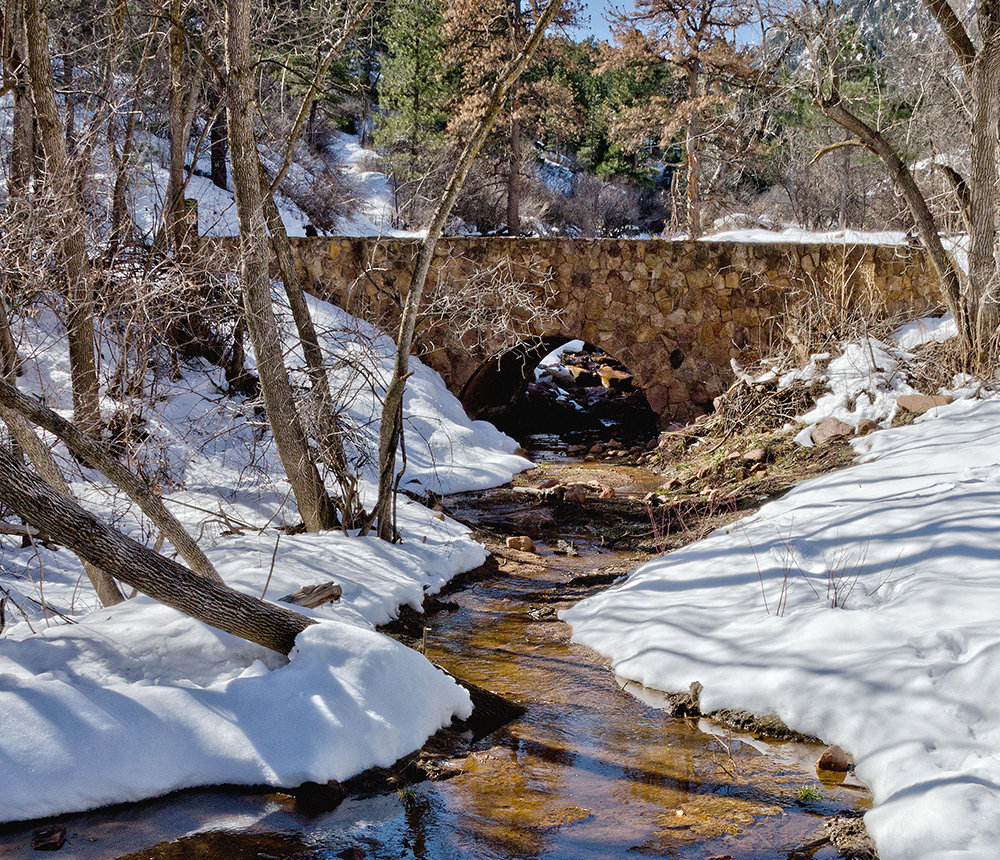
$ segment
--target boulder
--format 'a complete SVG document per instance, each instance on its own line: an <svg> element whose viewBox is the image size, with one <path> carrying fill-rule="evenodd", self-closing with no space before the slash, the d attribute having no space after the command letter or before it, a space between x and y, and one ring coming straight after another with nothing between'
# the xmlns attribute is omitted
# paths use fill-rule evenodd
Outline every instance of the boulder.
<svg viewBox="0 0 1000 860"><path fill-rule="evenodd" d="M947 405L953 402L954 398L948 395L930 395L914 394L912 395L903 395L897 398L896 402L900 411L918 415L924 414L932 409Z"/></svg>
<svg viewBox="0 0 1000 860"><path fill-rule="evenodd" d="M587 487L582 484L575 483L567 485L564 493L563 500L568 503L575 504L581 504L586 501L589 491Z"/></svg>
<svg viewBox="0 0 1000 860"><path fill-rule="evenodd" d="M520 536L511 536L506 539L506 544L507 548L513 549L518 551L530 553L536 553L536 549L534 541L528 536L524 535Z"/></svg>
<svg viewBox="0 0 1000 860"><path fill-rule="evenodd" d="M821 422L813 429L812 436L813 445L820 445L832 439L853 434L854 430L852 426L845 423L835 418L831 417Z"/></svg>
<svg viewBox="0 0 1000 860"><path fill-rule="evenodd" d="M851 769L854 763L851 757L840 747L836 745L831 745L822 753L816 763L817 770L824 770L836 772L845 773Z"/></svg>

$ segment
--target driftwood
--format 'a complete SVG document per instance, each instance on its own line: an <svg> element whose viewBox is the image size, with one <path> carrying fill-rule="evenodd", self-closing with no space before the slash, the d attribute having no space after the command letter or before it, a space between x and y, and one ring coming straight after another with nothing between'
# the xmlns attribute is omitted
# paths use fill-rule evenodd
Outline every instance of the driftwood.
<svg viewBox="0 0 1000 860"><path fill-rule="evenodd" d="M294 592L279 599L282 602L311 608L315 608L329 602L338 601L342 595L342 587L331 581L326 583L306 586Z"/></svg>

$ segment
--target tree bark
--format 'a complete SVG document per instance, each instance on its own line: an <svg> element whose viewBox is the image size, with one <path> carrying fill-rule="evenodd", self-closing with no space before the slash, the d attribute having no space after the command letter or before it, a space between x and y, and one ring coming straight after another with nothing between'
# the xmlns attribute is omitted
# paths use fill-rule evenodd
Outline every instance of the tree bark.
<svg viewBox="0 0 1000 860"><path fill-rule="evenodd" d="M55 88L49 46L49 29L46 11L40 0L25 0L25 23L27 34L30 73L37 122L46 162L46 180L51 186L54 198L61 211L56 214L61 221L59 246L68 284L68 307L67 324L75 422L86 432L98 439L101 434L101 420L99 404L99 386L95 360L94 303L86 238L83 225L83 212L78 198L55 97Z"/></svg>
<svg viewBox="0 0 1000 860"><path fill-rule="evenodd" d="M1000 13L995 2L979 3L978 20L983 43L976 57L970 77L973 88L974 117L972 125L970 235L968 292L965 303L969 317L976 359L989 362L997 353L997 330L1000 323L1000 307L998 303L997 228L996 224L998 196L998 120L1000 116L1000 94L996 91L1000 80Z"/></svg>
<svg viewBox="0 0 1000 860"><path fill-rule="evenodd" d="M83 559L108 571L123 582L161 602L211 626L283 654L290 653L298 634L315 622L299 614L243 594L193 572L119 533L73 502L58 495L46 484L19 464L9 451L0 446L0 489L6 504L28 523L72 550Z"/></svg>
<svg viewBox="0 0 1000 860"><path fill-rule="evenodd" d="M216 111L219 95L213 96L214 102L211 106L216 115L211 125L210 134L210 152L211 178L214 185L222 189L228 189L227 158L227 138L226 115L225 109Z"/></svg>
<svg viewBox="0 0 1000 860"><path fill-rule="evenodd" d="M134 501L184 559L194 572L211 579L221 582L221 577L199 546L165 506L161 498L155 494L146 482L134 474L110 454L103 445L96 443L59 415L38 402L33 400L6 382L0 382L0 405L6 410L15 412L55 435L63 441L74 455L91 467L99 470Z"/></svg>
<svg viewBox="0 0 1000 860"><path fill-rule="evenodd" d="M307 531L314 532L332 527L335 520L334 510L312 458L296 408L282 352L278 328L271 302L269 271L269 241L264 219L259 162L254 131L254 66L251 54L250 33L253 22L249 0L226 0L227 110L232 172L240 231L244 300L248 328L256 357L259 377L267 415L281 460Z"/></svg>
<svg viewBox="0 0 1000 860"><path fill-rule="evenodd" d="M339 485L341 494L340 505L341 525L346 531L362 525L365 513L361 502L357 478L351 469L343 443L343 430L334 405L323 354L294 259L290 241L261 164L261 186L264 212L283 283L303 351L317 414L316 436L324 462L332 471Z"/></svg>
<svg viewBox="0 0 1000 860"><path fill-rule="evenodd" d="M700 111L696 106L698 102L700 81L698 60L695 58L688 63L689 98L692 103L691 111L686 127L687 177L687 216L689 232L692 239L698 239L702 234L700 189L701 179L701 140L701 122Z"/></svg>
<svg viewBox="0 0 1000 860"><path fill-rule="evenodd" d="M12 137L7 187L10 198L24 199L27 195L32 171L34 143L34 122L31 99L23 11L23 3L19 0L10 0L3 11L3 86L13 93Z"/></svg>
<svg viewBox="0 0 1000 860"><path fill-rule="evenodd" d="M409 376L408 363L423 291L436 246L473 162L496 119L511 89L541 42L545 30L559 9L562 0L548 0L530 37L519 54L502 72L493 90L485 112L463 150L428 227L426 236L421 243L414 274L406 297L398 334L393 376L387 389L381 415L379 451L378 498L364 531L377 521L377 535L384 540L396 541L397 535L394 519L391 514L396 470L396 455L402 431L403 399L406 382Z"/></svg>

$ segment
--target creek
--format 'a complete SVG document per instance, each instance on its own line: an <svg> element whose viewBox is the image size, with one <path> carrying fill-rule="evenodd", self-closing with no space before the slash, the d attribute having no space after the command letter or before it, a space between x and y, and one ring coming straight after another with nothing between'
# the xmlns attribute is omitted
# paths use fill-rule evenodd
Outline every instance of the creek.
<svg viewBox="0 0 1000 860"><path fill-rule="evenodd" d="M70 838L58 856L75 860L203 858L324 857L433 860L507 858L619 858L648 855L682 858L813 858L823 860L839 856L830 845L812 846L825 816L870 807L869 793L850 776L841 782L819 782L813 763L823 747L804 743L773 743L730 731L705 719L671 717L661 708L663 696L618 679L595 653L570 642L570 631L557 617L558 610L634 568L649 556L614 548L584 506L546 505L530 494L507 491L444 498L445 509L491 536L498 563L443 597L435 613L422 620L428 657L456 674L524 706L526 714L441 763L441 772L450 778L400 785L394 790L354 794L330 811L307 810L288 794L203 789L62 818ZM564 460L544 465L530 476L597 480L614 487L620 504L643 495L661 479L645 470L601 463L568 463ZM0 859L32 858L31 829L0 832ZM539 553L505 551L501 535L522 533L531 522Z"/></svg>

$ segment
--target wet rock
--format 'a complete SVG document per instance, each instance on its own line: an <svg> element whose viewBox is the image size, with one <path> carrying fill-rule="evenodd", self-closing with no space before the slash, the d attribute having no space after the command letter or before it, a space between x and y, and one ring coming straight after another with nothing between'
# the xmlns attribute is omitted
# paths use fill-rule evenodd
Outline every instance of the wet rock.
<svg viewBox="0 0 1000 860"><path fill-rule="evenodd" d="M840 421L836 418L830 417L819 423L814 429L812 433L812 440L814 445L821 445L832 439L853 434L854 430L852 426Z"/></svg>
<svg viewBox="0 0 1000 860"><path fill-rule="evenodd" d="M669 705L668 711L673 716L701 716L700 705L700 695L703 689L703 685L696 681L691 683L688 691L684 693L675 693L667 694L666 698Z"/></svg>
<svg viewBox="0 0 1000 860"><path fill-rule="evenodd" d="M352 846L337 853L337 857L343 860L365 860L367 855L360 847Z"/></svg>
<svg viewBox="0 0 1000 860"><path fill-rule="evenodd" d="M552 546L554 554L563 555L570 557L578 557L579 553L571 542L560 539L555 542Z"/></svg>
<svg viewBox="0 0 1000 860"><path fill-rule="evenodd" d="M559 485L558 479L550 477L536 485L537 489L544 490L553 488Z"/></svg>
<svg viewBox="0 0 1000 860"><path fill-rule="evenodd" d="M844 773L850 770L853 766L853 760L842 748L837 745L831 745L822 753L816 763L817 770L825 770Z"/></svg>
<svg viewBox="0 0 1000 860"><path fill-rule="evenodd" d="M295 797L298 809L307 816L316 816L330 812L337 808L347 797L347 793L339 782L333 781L323 784L312 782L306 782L289 792Z"/></svg>
<svg viewBox="0 0 1000 860"><path fill-rule="evenodd" d="M915 394L911 395L903 395L897 398L896 403L901 411L917 415L925 414L929 410L950 404L955 399L948 395L928 395Z"/></svg>
<svg viewBox="0 0 1000 860"><path fill-rule="evenodd" d="M65 843L67 832L65 826L58 824L53 824L36 829L32 835L32 849L39 851L53 851L61 849Z"/></svg>
<svg viewBox="0 0 1000 860"><path fill-rule="evenodd" d="M581 456L587 453L589 449L587 445L579 444L569 445L567 449L567 456L575 457L576 456Z"/></svg>
<svg viewBox="0 0 1000 860"><path fill-rule="evenodd" d="M573 504L581 504L586 501L589 491L587 487L582 484L575 483L567 485L564 493L563 500L568 503Z"/></svg>
<svg viewBox="0 0 1000 860"><path fill-rule="evenodd" d="M790 740L815 742L815 739L792 730L778 717L772 714L760 716L744 709L721 709L710 713L710 717L717 722L725 726L741 731L745 731L761 737L772 738L778 740Z"/></svg>
<svg viewBox="0 0 1000 860"><path fill-rule="evenodd" d="M603 499L610 499L616 497L616 492L614 488L609 486L602 486L598 493L598 498Z"/></svg>
<svg viewBox="0 0 1000 860"><path fill-rule="evenodd" d="M600 443L595 443L589 449L588 453L592 455L597 456L603 453L605 449L604 445Z"/></svg>
<svg viewBox="0 0 1000 860"><path fill-rule="evenodd" d="M523 535L519 536L514 536L506 538L506 545L508 548L527 553L536 553L536 547L534 541L528 536Z"/></svg>
<svg viewBox="0 0 1000 860"><path fill-rule="evenodd" d="M597 372L604 388L622 390L630 387L632 378L630 373L603 365L598 367Z"/></svg>
<svg viewBox="0 0 1000 860"><path fill-rule="evenodd" d="M840 813L834 816L824 823L824 832L832 845L836 848L842 857L848 860L877 860L877 855L874 843L865 828L861 811L853 813Z"/></svg>

